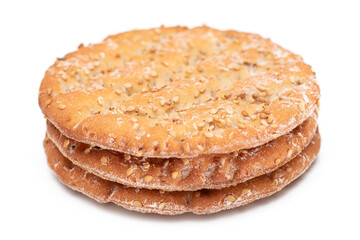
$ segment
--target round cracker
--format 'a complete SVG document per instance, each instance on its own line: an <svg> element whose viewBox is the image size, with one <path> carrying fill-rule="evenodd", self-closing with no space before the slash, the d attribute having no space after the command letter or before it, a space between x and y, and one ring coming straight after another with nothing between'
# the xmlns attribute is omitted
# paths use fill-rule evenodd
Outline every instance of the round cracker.
<svg viewBox="0 0 360 240"><path fill-rule="evenodd" d="M60 181L74 190L81 192L96 200L101 203L111 202L130 210L146 213L154 213L172 215L181 214L187 212L192 212L196 214L205 214L214 213L223 210L234 208L271 195L280 190L301 175L311 164L315 159L320 147L320 135L316 134L310 144L296 157L288 163L269 174L265 174L234 186L222 189L214 190L163 192L156 190L149 190L129 187L100 178L92 174L73 164L62 155L50 139L46 138L44 144L49 166L53 169Z"/></svg>
<svg viewBox="0 0 360 240"><path fill-rule="evenodd" d="M232 31L221 31L205 27L189 29L180 27L162 28L133 31L110 36L101 43L87 46L81 46L78 50L59 59L47 71L41 85L39 95L39 104L46 117L66 136L78 141L134 155L140 155L148 157L192 157L205 154L226 153L259 146L289 132L309 117L314 110L320 94L315 78L310 66L304 63L300 57L257 35Z"/></svg>
<svg viewBox="0 0 360 240"><path fill-rule="evenodd" d="M174 158L165 159L153 158L140 158L122 153L96 148L80 142L77 142L64 136L49 122L47 122L47 135L55 144L63 155L75 164L85 170L102 178L129 186L134 187L152 189L160 189L166 191L192 191L202 189L217 189L240 183L260 175L270 172L283 165L302 151L308 144L314 136L317 126L317 111L311 117L289 133L282 136L264 145L251 149L233 152L232 154L221 154L205 155L193 158L182 159Z"/></svg>

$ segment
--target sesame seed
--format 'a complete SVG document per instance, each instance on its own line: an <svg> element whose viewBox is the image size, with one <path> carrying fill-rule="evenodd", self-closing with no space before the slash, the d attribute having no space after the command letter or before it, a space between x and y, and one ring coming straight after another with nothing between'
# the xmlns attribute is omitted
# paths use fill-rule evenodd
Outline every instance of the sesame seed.
<svg viewBox="0 0 360 240"><path fill-rule="evenodd" d="M146 163L143 164L144 169L149 169L150 165L147 161Z"/></svg>
<svg viewBox="0 0 360 240"><path fill-rule="evenodd" d="M47 89L47 94L50 95L52 95L50 94L54 91L50 88Z"/></svg>
<svg viewBox="0 0 360 240"><path fill-rule="evenodd" d="M226 112L227 114L232 115L234 113L232 108L228 107L227 109L226 107Z"/></svg>
<svg viewBox="0 0 360 240"><path fill-rule="evenodd" d="M279 164L281 161L281 159L279 158L274 161L276 163L274 164Z"/></svg>
<svg viewBox="0 0 360 240"><path fill-rule="evenodd" d="M271 115L270 114L267 120L267 121L269 124L273 122L274 118L272 114Z"/></svg>
<svg viewBox="0 0 360 240"><path fill-rule="evenodd" d="M183 148L186 153L190 152L190 147L189 143L185 143L183 147Z"/></svg>
<svg viewBox="0 0 360 240"><path fill-rule="evenodd" d="M172 137L176 137L177 136L176 131L172 130L170 130L169 133Z"/></svg>
<svg viewBox="0 0 360 240"><path fill-rule="evenodd" d="M227 200L231 202L235 202L236 198L232 195L228 195L227 198Z"/></svg>
<svg viewBox="0 0 360 240"><path fill-rule="evenodd" d="M213 117L207 117L205 120L205 122L209 123L213 122Z"/></svg>
<svg viewBox="0 0 360 240"><path fill-rule="evenodd" d="M52 103L52 99L48 99L45 101L45 105L48 106Z"/></svg>
<svg viewBox="0 0 360 240"><path fill-rule="evenodd" d="M172 171L171 177L172 175L172 179L176 179L178 175L179 172L178 171L174 171L173 173Z"/></svg>
<svg viewBox="0 0 360 240"><path fill-rule="evenodd" d="M305 104L304 103L300 103L299 105L300 109L302 112L305 111Z"/></svg>
<svg viewBox="0 0 360 240"><path fill-rule="evenodd" d="M164 209L164 208L166 204L167 203L163 202L159 204L159 208L160 210Z"/></svg>
<svg viewBox="0 0 360 240"><path fill-rule="evenodd" d="M233 156L237 157L238 155L239 157L239 153L236 151L234 151L233 154Z"/></svg>
<svg viewBox="0 0 360 240"><path fill-rule="evenodd" d="M200 130L205 126L205 123L203 122L199 122L197 125Z"/></svg>
<svg viewBox="0 0 360 240"><path fill-rule="evenodd" d="M131 159L131 155L127 154L124 154L125 161L126 160L130 160Z"/></svg>
<svg viewBox="0 0 360 240"><path fill-rule="evenodd" d="M227 99L231 97L232 93L228 92L226 93L225 93L221 96L223 99Z"/></svg>
<svg viewBox="0 0 360 240"><path fill-rule="evenodd" d="M267 126L268 126L267 120L266 122L263 118L261 121L260 121L262 125Z"/></svg>
<svg viewBox="0 0 360 240"><path fill-rule="evenodd" d="M156 112L160 109L158 107L154 106L152 106L153 113L154 112Z"/></svg>
<svg viewBox="0 0 360 240"><path fill-rule="evenodd" d="M144 177L144 179L146 182L150 182L153 178L152 176L148 175Z"/></svg>
<svg viewBox="0 0 360 240"><path fill-rule="evenodd" d="M204 151L205 147L199 144L197 144L197 148L201 151Z"/></svg>
<svg viewBox="0 0 360 240"><path fill-rule="evenodd" d="M107 164L108 162L108 158L104 156L101 158L101 162L104 164Z"/></svg>
<svg viewBox="0 0 360 240"><path fill-rule="evenodd" d="M221 119L218 121L224 126L226 126L227 122L225 121L227 120Z"/></svg>
<svg viewBox="0 0 360 240"><path fill-rule="evenodd" d="M200 94L199 90L195 90L194 95L195 99L196 98L200 96Z"/></svg>
<svg viewBox="0 0 360 240"><path fill-rule="evenodd" d="M185 158L183 159L182 160L185 165L187 165L189 163L189 159Z"/></svg>
<svg viewBox="0 0 360 240"><path fill-rule="evenodd" d="M127 90L131 88L132 88L132 84L130 83L125 83L124 86Z"/></svg>
<svg viewBox="0 0 360 240"><path fill-rule="evenodd" d="M78 166L79 164L79 162L75 160L74 162L73 160L73 164Z"/></svg>
<svg viewBox="0 0 360 240"><path fill-rule="evenodd" d="M137 201L135 201L134 200L133 205L137 207L142 207L142 206L141 202Z"/></svg>
<svg viewBox="0 0 360 240"><path fill-rule="evenodd" d="M103 105L104 103L104 102L103 98L99 97L97 100L97 101L99 105Z"/></svg>
<svg viewBox="0 0 360 240"><path fill-rule="evenodd" d="M88 154L89 153L91 149L90 148L86 148L84 151L85 154Z"/></svg>
<svg viewBox="0 0 360 240"><path fill-rule="evenodd" d="M267 92L262 92L258 95L260 95L260 97L264 97L267 96Z"/></svg>
<svg viewBox="0 0 360 240"><path fill-rule="evenodd" d="M287 154L287 158L290 158L292 155L293 151L294 150L290 149Z"/></svg>
<svg viewBox="0 0 360 240"><path fill-rule="evenodd" d="M66 171L70 171L71 169L69 167L65 166L63 166L63 169Z"/></svg>
<svg viewBox="0 0 360 240"><path fill-rule="evenodd" d="M142 157L143 156L143 152L142 151L138 151L135 155L137 157Z"/></svg>
<svg viewBox="0 0 360 240"><path fill-rule="evenodd" d="M126 112L131 112L135 110L135 107L133 106L128 106L130 107L126 108Z"/></svg>
<svg viewBox="0 0 360 240"><path fill-rule="evenodd" d="M289 173L293 170L292 169L291 167L287 167L286 170L287 173Z"/></svg>
<svg viewBox="0 0 360 240"><path fill-rule="evenodd" d="M250 189L246 188L245 187L242 191L242 194L246 194L250 192Z"/></svg>
<svg viewBox="0 0 360 240"><path fill-rule="evenodd" d="M239 129L244 129L247 127L243 124L239 123L237 125Z"/></svg>
<svg viewBox="0 0 360 240"><path fill-rule="evenodd" d="M166 101L165 99L161 99L160 101L160 105L163 106L165 105Z"/></svg>
<svg viewBox="0 0 360 240"><path fill-rule="evenodd" d="M244 117L248 117L249 115L247 111L243 110L242 113L242 114Z"/></svg>
<svg viewBox="0 0 360 240"><path fill-rule="evenodd" d="M150 72L150 76L155 78L156 76L157 78L158 74L157 72L153 70L153 71Z"/></svg>
<svg viewBox="0 0 360 240"><path fill-rule="evenodd" d="M264 92L267 91L266 88L262 87L263 86L258 86L257 88L260 92Z"/></svg>
<svg viewBox="0 0 360 240"><path fill-rule="evenodd" d="M134 168L128 168L126 172L127 177L128 176L132 174L134 170L132 169Z"/></svg>
<svg viewBox="0 0 360 240"><path fill-rule="evenodd" d="M66 73L64 71L61 75L62 79L66 81L67 81L68 78Z"/></svg>
<svg viewBox="0 0 360 240"><path fill-rule="evenodd" d="M66 139L63 144L64 149L65 148L69 145L70 141L67 139Z"/></svg>
<svg viewBox="0 0 360 240"><path fill-rule="evenodd" d="M260 119L264 119L269 118L267 117L269 116L264 113L260 113L259 116Z"/></svg>
<svg viewBox="0 0 360 240"><path fill-rule="evenodd" d="M246 93L242 93L237 96L240 96L241 99L244 99L246 97Z"/></svg>
<svg viewBox="0 0 360 240"><path fill-rule="evenodd" d="M218 109L211 109L210 112L212 114L216 114L218 111Z"/></svg>
<svg viewBox="0 0 360 240"><path fill-rule="evenodd" d="M139 113L142 115L146 115L147 114L146 110L142 107L139 108Z"/></svg>
<svg viewBox="0 0 360 240"><path fill-rule="evenodd" d="M279 126L276 124L271 124L270 127L273 128L277 128Z"/></svg>
<svg viewBox="0 0 360 240"><path fill-rule="evenodd" d="M232 180L234 178L234 174L226 174L227 181L228 180Z"/></svg>
<svg viewBox="0 0 360 240"><path fill-rule="evenodd" d="M204 132L205 137L206 137L210 138L214 136L215 135L211 132Z"/></svg>
<svg viewBox="0 0 360 240"><path fill-rule="evenodd" d="M116 88L115 93L120 96L122 93L122 91L118 89L117 90Z"/></svg>
<svg viewBox="0 0 360 240"><path fill-rule="evenodd" d="M172 101L176 103L179 102L179 98L180 100L179 96L174 96L173 98L172 96Z"/></svg>
<svg viewBox="0 0 360 240"><path fill-rule="evenodd" d="M166 67L170 66L169 65L169 63L165 61L163 61L160 63Z"/></svg>
<svg viewBox="0 0 360 240"><path fill-rule="evenodd" d="M59 107L58 108L62 110L64 110L66 106L67 105L61 104L57 106Z"/></svg>

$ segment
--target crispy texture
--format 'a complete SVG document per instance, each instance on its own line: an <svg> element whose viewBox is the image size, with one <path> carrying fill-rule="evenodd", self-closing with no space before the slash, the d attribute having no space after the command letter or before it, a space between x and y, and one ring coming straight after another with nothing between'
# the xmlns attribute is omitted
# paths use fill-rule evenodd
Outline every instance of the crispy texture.
<svg viewBox="0 0 360 240"><path fill-rule="evenodd" d="M205 214L214 213L222 210L234 208L251 202L264 197L269 196L278 191L302 174L311 164L315 159L320 147L320 135L316 134L310 144L295 158L283 166L277 169L270 174L265 174L234 186L218 190L187 191L167 192L162 193L157 190L152 190L133 188L106 180L98 177L73 164L62 155L49 138L45 139L44 144L49 166L53 169L55 173L61 182L75 190L85 194L101 203L112 202L125 208L131 210L146 213L155 213L171 215L181 214L187 212L192 212L196 214Z"/></svg>
<svg viewBox="0 0 360 240"><path fill-rule="evenodd" d="M283 165L302 151L308 144L314 136L317 126L317 111L312 116L288 134L282 136L264 145L251 149L230 154L221 154L205 155L198 157L186 159L171 158L169 159L150 158L148 159L127 155L132 158L126 160L123 153L94 148L86 144L69 139L63 135L49 122L47 122L47 135L55 144L63 155L75 164L85 170L102 178L129 186L134 187L152 189L160 189L166 191L192 191L202 189L217 189L240 183L260 175L270 172Z"/></svg>
<svg viewBox="0 0 360 240"><path fill-rule="evenodd" d="M191 29L181 27L138 30L110 36L101 43L80 48L58 60L47 70L39 91L39 104L46 117L66 136L77 141L135 155L150 157L193 157L205 154L226 153L259 146L289 132L310 116L314 110L320 95L319 89L310 66L304 63L300 57L257 35L232 31L220 31L206 27L199 27Z"/></svg>

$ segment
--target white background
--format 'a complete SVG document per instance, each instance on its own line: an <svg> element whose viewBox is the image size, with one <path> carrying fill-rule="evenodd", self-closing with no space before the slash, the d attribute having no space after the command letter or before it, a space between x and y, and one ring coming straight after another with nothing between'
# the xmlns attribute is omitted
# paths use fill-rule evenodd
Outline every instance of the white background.
<svg viewBox="0 0 360 240"><path fill-rule="evenodd" d="M0 239L182 239L316 239L360 239L359 227L360 223L359 173L360 165L359 149L360 121L359 115L360 79L360 8L355 1L298 1L217 1L127 1L108 2L74 1L43 2L27 1L0 1L0 73L1 123L0 226ZM134 213L111 204L101 205L61 185L48 168L42 146L42 141L45 134L45 121L37 103L38 88L45 71L57 58L76 49L79 44L99 42L108 35L137 28L157 27L162 24L166 26L183 25L190 27L205 24L215 28L259 33L288 49L303 56L306 62L314 67L321 89L320 129L322 136L322 148L317 161L306 174L278 194L250 205L208 216L197 216L189 214L173 217Z"/></svg>

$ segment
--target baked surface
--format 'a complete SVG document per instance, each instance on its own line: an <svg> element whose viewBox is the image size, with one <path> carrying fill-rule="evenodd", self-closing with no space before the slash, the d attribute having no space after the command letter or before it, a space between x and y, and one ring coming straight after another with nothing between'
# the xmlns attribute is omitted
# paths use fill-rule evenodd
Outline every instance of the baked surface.
<svg viewBox="0 0 360 240"><path fill-rule="evenodd" d="M77 141L138 156L153 157L193 157L206 154L225 153L259 146L289 132L310 116L314 110L320 95L319 89L310 66L304 63L301 57L286 50L259 35L232 31L220 31L206 27L199 27L191 29L181 27L163 28L132 31L110 36L100 43L83 47L59 59L47 71L41 85L39 95L39 104L47 119L66 136Z"/></svg>
<svg viewBox="0 0 360 240"><path fill-rule="evenodd" d="M288 162L303 150L308 144L314 136L317 126L317 111L311 117L289 133L282 136L264 145L252 149L244 150L230 154L219 154L205 155L193 158L182 159L174 158L165 159L153 158L139 158L118 152L96 148L84 143L77 142L64 136L49 122L47 122L47 135L66 158L83 169L102 178L129 186L134 187L152 189L161 189L165 191L192 191L202 189L217 189L240 183L249 179L272 171Z"/></svg>
<svg viewBox="0 0 360 240"><path fill-rule="evenodd" d="M288 163L269 174L265 174L234 186L217 190L188 191L166 192L161 192L157 190L150 190L127 187L123 185L102 179L92 174L73 164L63 156L49 138L44 139L44 145L49 165L54 171L61 182L75 190L85 194L101 203L112 202L130 210L148 213L155 213L173 215L188 212L192 212L196 214L207 214L229 209L243 205L263 197L269 196L278 191L302 174L311 164L315 159L320 147L320 135L317 133L309 145L301 153Z"/></svg>

